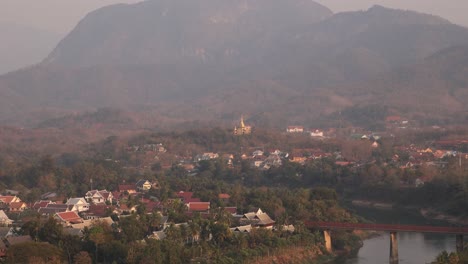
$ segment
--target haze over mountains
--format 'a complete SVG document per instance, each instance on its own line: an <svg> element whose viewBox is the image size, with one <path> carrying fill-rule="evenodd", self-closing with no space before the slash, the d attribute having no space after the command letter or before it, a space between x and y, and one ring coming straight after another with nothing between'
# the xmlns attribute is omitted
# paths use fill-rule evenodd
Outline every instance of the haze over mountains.
<svg viewBox="0 0 468 264"><path fill-rule="evenodd" d="M195 120L206 121L232 122L243 112L257 125L282 126L292 123L301 123L308 126L338 112L368 105L385 105L392 113L401 113L416 118L448 119L455 114L465 114L468 107L464 102L468 101L468 30L436 16L375 6L366 11L333 14L329 9L312 1L296 0L287 1L275 0L239 1L221 0L153 0L131 5L114 5L97 10L87 15L67 37L38 65L5 75L0 77L0 119L4 123L36 124L48 118L58 117L74 112L110 107L139 112L145 121L154 125L187 123Z"/></svg>
<svg viewBox="0 0 468 264"><path fill-rule="evenodd" d="M53 49L62 36L60 34L39 29L0 21L0 31L2 34L2 41L0 41L0 74L1 74L27 66L28 66L32 63L38 63L44 59Z"/></svg>

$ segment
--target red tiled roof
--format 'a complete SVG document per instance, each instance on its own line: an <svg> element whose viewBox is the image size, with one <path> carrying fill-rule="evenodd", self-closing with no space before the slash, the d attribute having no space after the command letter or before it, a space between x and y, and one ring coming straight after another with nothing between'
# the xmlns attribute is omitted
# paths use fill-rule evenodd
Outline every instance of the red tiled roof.
<svg viewBox="0 0 468 264"><path fill-rule="evenodd" d="M230 195L226 193L221 193L218 195L219 199L229 199L230 197Z"/></svg>
<svg viewBox="0 0 468 264"><path fill-rule="evenodd" d="M0 200L7 204L10 204L12 201L16 196L0 196Z"/></svg>
<svg viewBox="0 0 468 264"><path fill-rule="evenodd" d="M386 119L387 122L393 122L400 121L401 119L401 117L399 116L387 116Z"/></svg>
<svg viewBox="0 0 468 264"><path fill-rule="evenodd" d="M181 191L176 194L178 196L176 197L183 198L185 200L192 198L193 194L193 192L187 192Z"/></svg>
<svg viewBox="0 0 468 264"><path fill-rule="evenodd" d="M210 209L210 202L192 202L188 204L189 211L206 211Z"/></svg>
<svg viewBox="0 0 468 264"><path fill-rule="evenodd" d="M127 184L123 185L119 185L118 188L120 192L129 191L136 191L136 185L134 184Z"/></svg>
<svg viewBox="0 0 468 264"><path fill-rule="evenodd" d="M113 193L112 191L113 198L117 200L120 198L121 194L121 192L115 191Z"/></svg>
<svg viewBox="0 0 468 264"><path fill-rule="evenodd" d="M23 202L13 202L11 203L10 204L10 209L19 209L24 206L27 205Z"/></svg>
<svg viewBox="0 0 468 264"><path fill-rule="evenodd" d="M237 207L225 207L224 210L232 214L236 214L237 212Z"/></svg>
<svg viewBox="0 0 468 264"><path fill-rule="evenodd" d="M62 212L55 214L59 217L64 221L72 223L78 223L82 222L82 220L80 216L75 212L71 211L72 212Z"/></svg>
<svg viewBox="0 0 468 264"><path fill-rule="evenodd" d="M33 209L37 209L45 207L52 201L48 200L40 200L42 201L38 201L34 203L33 208Z"/></svg>

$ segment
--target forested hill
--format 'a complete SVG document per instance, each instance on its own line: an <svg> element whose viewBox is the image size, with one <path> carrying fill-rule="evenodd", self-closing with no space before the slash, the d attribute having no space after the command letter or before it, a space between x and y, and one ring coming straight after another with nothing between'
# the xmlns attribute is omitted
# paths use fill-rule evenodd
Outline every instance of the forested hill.
<svg viewBox="0 0 468 264"><path fill-rule="evenodd" d="M468 29L453 24L442 18L410 11L397 10L376 6L364 11L333 14L329 9L312 1L250 1L217 1L213 0L191 1L148 0L134 5L114 5L97 10L87 15L41 64L0 77L0 119L1 123L36 124L46 119L104 107L115 107L138 112L143 115L154 114L159 124L183 124L192 120L230 122L243 113L252 117L251 121L263 126L284 126L291 122L309 125L329 115L357 105L378 104L411 114L419 111L412 104L386 98L381 92L394 89L375 81L385 79L396 68L418 65L425 58L443 49L468 43ZM423 93L416 81L417 85L406 87L401 97L409 101L422 95L431 97L430 102L436 102L438 94ZM397 78L395 91L401 88ZM464 105L455 111L464 111Z"/></svg>

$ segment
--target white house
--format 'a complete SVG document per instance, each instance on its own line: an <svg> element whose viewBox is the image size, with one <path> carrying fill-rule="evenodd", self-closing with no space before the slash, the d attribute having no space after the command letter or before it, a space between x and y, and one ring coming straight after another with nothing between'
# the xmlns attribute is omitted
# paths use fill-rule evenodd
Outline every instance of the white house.
<svg viewBox="0 0 468 264"><path fill-rule="evenodd" d="M147 191L151 189L152 185L152 183L147 180L139 180L136 184L137 189L141 191Z"/></svg>
<svg viewBox="0 0 468 264"><path fill-rule="evenodd" d="M95 204L99 204L108 202L111 203L113 202L113 197L112 193L106 190L90 190L92 191L88 191L85 196L86 201Z"/></svg>
<svg viewBox="0 0 468 264"><path fill-rule="evenodd" d="M324 137L324 132L322 130L316 129L310 132L311 137Z"/></svg>
<svg viewBox="0 0 468 264"><path fill-rule="evenodd" d="M302 126L288 126L287 129L287 133L303 133L304 131L304 127Z"/></svg>
<svg viewBox="0 0 468 264"><path fill-rule="evenodd" d="M66 204L73 207L69 210L71 211L80 212L88 211L89 209L89 203L83 198L69 198Z"/></svg>
<svg viewBox="0 0 468 264"><path fill-rule="evenodd" d="M8 226L12 225L13 221L9 219L9 218L2 209L1 211L0 209L0 226Z"/></svg>

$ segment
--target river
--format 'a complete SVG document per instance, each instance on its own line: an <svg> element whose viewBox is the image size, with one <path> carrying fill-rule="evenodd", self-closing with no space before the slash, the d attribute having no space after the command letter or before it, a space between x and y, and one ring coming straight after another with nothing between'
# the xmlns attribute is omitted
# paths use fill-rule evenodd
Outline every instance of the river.
<svg viewBox="0 0 468 264"><path fill-rule="evenodd" d="M399 264L420 264L429 263L434 260L439 253L445 250L449 252L455 251L455 235L415 233L401 233L398 233ZM377 223L390 224L406 224L429 225L443 225L447 226L450 225L442 221L428 220L423 217L415 210L409 210L381 209L357 207L351 206L350 209L355 211L355 213ZM383 233L379 236L365 240L363 246L355 256L339 263L348 264L384 264L389 262L390 237L388 233Z"/></svg>

